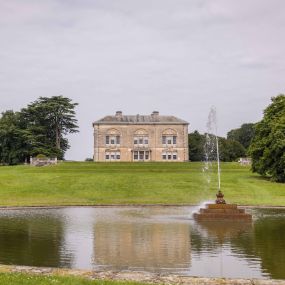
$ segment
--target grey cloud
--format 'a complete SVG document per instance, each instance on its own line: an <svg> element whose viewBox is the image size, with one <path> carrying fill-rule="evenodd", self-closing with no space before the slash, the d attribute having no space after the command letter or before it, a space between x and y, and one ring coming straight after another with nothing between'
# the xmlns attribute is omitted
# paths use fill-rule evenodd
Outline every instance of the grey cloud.
<svg viewBox="0 0 285 285"><path fill-rule="evenodd" d="M47 0L43 1L31 0L11 0L0 2L0 78L1 110L19 108L40 96L50 96L62 94L70 97L79 102L78 115L81 133L70 137L72 146L66 158L81 159L92 155L92 121L120 109L126 114L149 113L157 108L162 114L174 114L190 122L191 130L198 129L204 131L210 105L216 105L218 111L219 131L221 135L245 122L252 122L260 119L264 108L270 101L270 97L284 92L285 44L284 34L285 20L283 16L285 2L276 0L270 1L265 0L235 1L231 0L201 1L175 0Z"/></svg>

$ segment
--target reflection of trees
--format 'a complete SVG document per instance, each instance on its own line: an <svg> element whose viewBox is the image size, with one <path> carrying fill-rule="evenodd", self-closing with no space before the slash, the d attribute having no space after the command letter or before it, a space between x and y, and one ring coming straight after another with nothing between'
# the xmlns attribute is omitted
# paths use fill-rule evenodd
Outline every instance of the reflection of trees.
<svg viewBox="0 0 285 285"><path fill-rule="evenodd" d="M64 263L61 259L60 249L62 245L64 232L63 231L63 223L59 218L46 216L40 216L34 215L10 216L0 216L0 263L36 266L50 266L54 267L67 266L71 263L69 258L65 258Z"/></svg>
<svg viewBox="0 0 285 285"><path fill-rule="evenodd" d="M269 273L272 278L279 279L285 279L285 270L284 272L285 264L285 219L278 219L273 217L269 217L257 221L254 226L254 230L253 234L248 236L244 236L238 239L232 239L232 243L237 247L243 250L247 256L257 256L261 258L261 264L264 271Z"/></svg>
<svg viewBox="0 0 285 285"><path fill-rule="evenodd" d="M254 225L235 222L230 223L222 222L218 223L212 222L209 223L205 222L200 222L191 229L191 243L192 253L200 254L204 251L215 253L225 242L231 245L232 252L244 257L249 260L259 258L260 260L263 271L269 274L271 278L280 279L284 279L285 277L285 222L284 215L278 218L277 213L260 210L261 213L269 214L268 216L257 220Z"/></svg>

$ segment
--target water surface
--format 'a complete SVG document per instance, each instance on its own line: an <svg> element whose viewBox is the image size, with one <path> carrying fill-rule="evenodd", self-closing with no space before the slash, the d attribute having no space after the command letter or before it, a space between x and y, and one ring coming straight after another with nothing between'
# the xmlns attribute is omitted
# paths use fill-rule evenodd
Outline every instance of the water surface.
<svg viewBox="0 0 285 285"><path fill-rule="evenodd" d="M249 209L254 218L252 223L237 222L197 223L190 217L195 207L155 207L75 208L12 210L0 210L0 263L7 264L105 270L139 270L155 272L177 273L194 276L256 278L268 278L285 279L285 209Z"/></svg>

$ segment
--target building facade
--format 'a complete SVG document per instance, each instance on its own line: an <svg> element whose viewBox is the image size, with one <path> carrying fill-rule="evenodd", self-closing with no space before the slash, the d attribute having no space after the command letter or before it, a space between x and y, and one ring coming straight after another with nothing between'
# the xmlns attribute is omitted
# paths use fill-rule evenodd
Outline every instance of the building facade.
<svg viewBox="0 0 285 285"><path fill-rule="evenodd" d="M93 123L94 133L94 161L181 161L188 161L188 122L172 116L162 116L156 110L150 115L123 115L120 110L113 116L107 116Z"/></svg>

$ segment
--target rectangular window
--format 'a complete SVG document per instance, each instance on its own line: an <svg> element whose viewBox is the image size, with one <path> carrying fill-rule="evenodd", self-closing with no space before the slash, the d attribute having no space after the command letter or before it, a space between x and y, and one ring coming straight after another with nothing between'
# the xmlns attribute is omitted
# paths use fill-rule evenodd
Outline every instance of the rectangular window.
<svg viewBox="0 0 285 285"><path fill-rule="evenodd" d="M173 152L173 160L177 160L177 153L175 152Z"/></svg>
<svg viewBox="0 0 285 285"><path fill-rule="evenodd" d="M139 159L142 160L144 159L144 151L139 151Z"/></svg>
<svg viewBox="0 0 285 285"><path fill-rule="evenodd" d="M145 139L144 144L148 145L146 144L148 144L148 139Z"/></svg>
<svg viewBox="0 0 285 285"><path fill-rule="evenodd" d="M149 151L146 151L145 154L145 159L148 160L149 158Z"/></svg>
<svg viewBox="0 0 285 285"><path fill-rule="evenodd" d="M177 136L173 136L173 144L176 144L177 138Z"/></svg>
<svg viewBox="0 0 285 285"><path fill-rule="evenodd" d="M162 136L162 144L166 144L166 136Z"/></svg>
<svg viewBox="0 0 285 285"><path fill-rule="evenodd" d="M143 144L143 138L139 138L139 144Z"/></svg>
<svg viewBox="0 0 285 285"><path fill-rule="evenodd" d="M168 160L171 160L172 156L171 157L171 153L168 153L167 158L168 156Z"/></svg>
<svg viewBox="0 0 285 285"><path fill-rule="evenodd" d="M120 136L116 136L116 144L119 145L120 143Z"/></svg>
<svg viewBox="0 0 285 285"><path fill-rule="evenodd" d="M112 145L115 144L115 139L114 138L110 138L112 139L110 140Z"/></svg>
<svg viewBox="0 0 285 285"><path fill-rule="evenodd" d="M168 138L167 140L167 144L170 145L172 144L172 140Z"/></svg>
<svg viewBox="0 0 285 285"><path fill-rule="evenodd" d="M138 142L136 138L135 137L134 141L135 146Z"/></svg>
<svg viewBox="0 0 285 285"><path fill-rule="evenodd" d="M109 142L110 137L108 136L106 136L106 143L108 146Z"/></svg>
<svg viewBox="0 0 285 285"><path fill-rule="evenodd" d="M134 151L134 160L138 160L138 151Z"/></svg>
<svg viewBox="0 0 285 285"><path fill-rule="evenodd" d="M120 160L120 152L106 152L105 155L105 159L108 160Z"/></svg>

